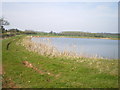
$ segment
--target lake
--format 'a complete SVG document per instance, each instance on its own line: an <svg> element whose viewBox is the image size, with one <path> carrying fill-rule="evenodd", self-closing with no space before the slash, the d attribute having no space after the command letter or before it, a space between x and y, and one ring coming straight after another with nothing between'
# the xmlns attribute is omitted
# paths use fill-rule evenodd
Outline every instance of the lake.
<svg viewBox="0 0 120 90"><path fill-rule="evenodd" d="M88 57L96 57L101 58L114 59L118 59L118 40L102 39L96 39L80 38L62 38L58 37L60 38L56 37L34 37L33 36L32 41L36 42L40 42L39 43L44 41L44 42L48 43L48 40L50 44L51 44L61 52L65 51L74 52L78 54L79 55L85 56Z"/></svg>

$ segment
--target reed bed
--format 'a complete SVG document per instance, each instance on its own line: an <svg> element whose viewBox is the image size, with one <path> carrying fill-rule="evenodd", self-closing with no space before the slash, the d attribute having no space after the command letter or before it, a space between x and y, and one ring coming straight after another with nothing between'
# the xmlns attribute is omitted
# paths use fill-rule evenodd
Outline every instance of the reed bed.
<svg viewBox="0 0 120 90"><path fill-rule="evenodd" d="M71 51L66 50L62 51L60 51L52 45L50 39L46 39L40 40L40 38L38 42L36 41L34 41L30 40L34 37L30 36L26 36L28 37L24 38L22 42L23 42L22 45L26 47L29 51L33 51L39 53L41 55L53 57L61 57L65 58L69 59L67 58L75 59L84 58L88 58L88 56L88 55L80 53L79 55L75 50ZM89 56L89 58L93 58L91 59L95 58L93 59L98 59L98 57L101 59L104 59L101 57L97 56L99 55L95 55L93 56ZM74 47L73 49L75 49Z"/></svg>
<svg viewBox="0 0 120 90"><path fill-rule="evenodd" d="M29 36L25 38L24 38L22 42L23 42L22 45L26 47L29 51L33 51L39 53L41 55L53 57L57 57L72 58L79 58L84 57L79 55L75 52L73 52L65 50L62 52L61 52L52 45L49 39L40 40L39 42L32 41L31 38L33 38Z"/></svg>

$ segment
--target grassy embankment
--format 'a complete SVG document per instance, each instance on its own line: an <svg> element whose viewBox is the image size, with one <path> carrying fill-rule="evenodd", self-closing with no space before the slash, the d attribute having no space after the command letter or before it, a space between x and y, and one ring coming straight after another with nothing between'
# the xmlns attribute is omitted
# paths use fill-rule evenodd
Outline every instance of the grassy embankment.
<svg viewBox="0 0 120 90"><path fill-rule="evenodd" d="M43 55L43 56L38 54L37 52L29 51L23 46L21 45L22 39L25 37L23 36L15 36L17 37L13 37L3 40L2 43L3 47L2 50L3 70L3 79L4 77L3 83L3 87L8 87L31 88L63 88L67 87L72 88L72 87L77 88L112 88L118 88L118 74L117 76L118 68L118 64L117 60L108 60L93 58L94 59L89 58L85 58L83 57L75 59L69 58L70 59L59 57L51 57ZM10 42L8 50L6 49L9 42Z"/></svg>

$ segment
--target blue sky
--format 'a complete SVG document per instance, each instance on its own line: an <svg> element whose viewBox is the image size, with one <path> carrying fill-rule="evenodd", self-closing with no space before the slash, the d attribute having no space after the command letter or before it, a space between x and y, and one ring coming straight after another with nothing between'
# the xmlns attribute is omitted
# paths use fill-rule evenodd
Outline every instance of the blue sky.
<svg viewBox="0 0 120 90"><path fill-rule="evenodd" d="M10 26L6 26L6 28L17 28L23 30L27 30L44 31L48 31L46 32L53 31L57 32L64 31L76 31L95 32L114 32L112 33L118 32L118 3L116 2L3 2L2 13L5 18L11 23Z"/></svg>

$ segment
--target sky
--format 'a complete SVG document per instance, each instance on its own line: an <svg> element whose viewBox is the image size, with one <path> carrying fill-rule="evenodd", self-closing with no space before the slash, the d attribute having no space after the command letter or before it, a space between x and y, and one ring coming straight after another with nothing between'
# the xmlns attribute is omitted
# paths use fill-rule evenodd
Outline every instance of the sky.
<svg viewBox="0 0 120 90"><path fill-rule="evenodd" d="M4 2L119 2L119 0L1 0Z"/></svg>
<svg viewBox="0 0 120 90"><path fill-rule="evenodd" d="M28 30L43 31L48 32L52 31L56 32L67 31L75 31L94 32L100 32L117 33L118 31L118 3L116 2L3 2L2 5L2 16L7 20L11 23L10 24L9 26L5 26L5 28L9 29L13 28L17 28L21 30Z"/></svg>

